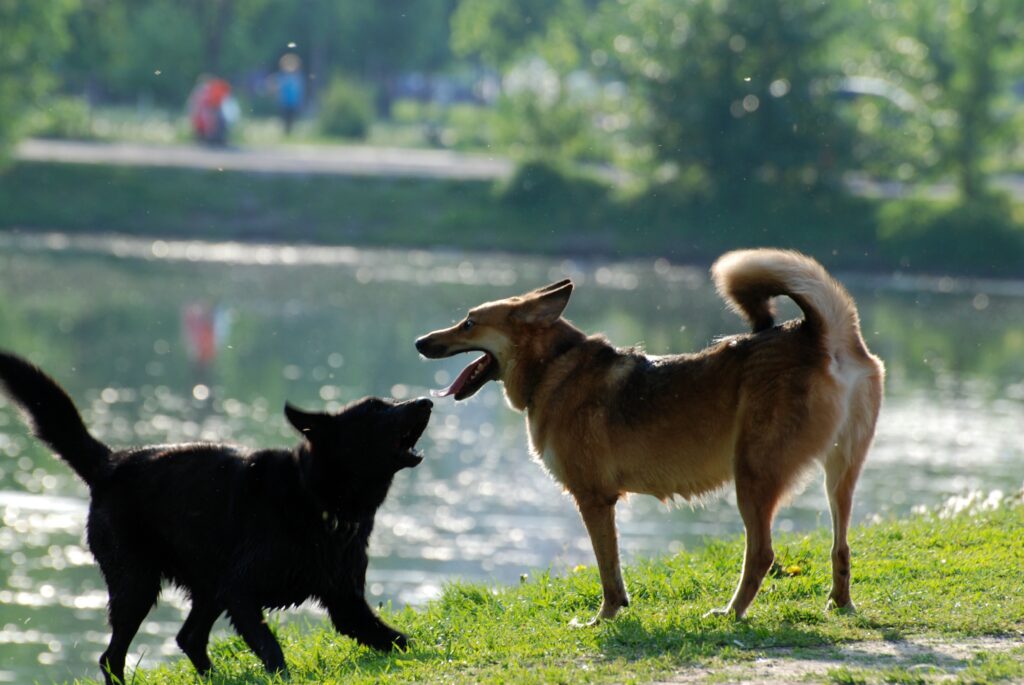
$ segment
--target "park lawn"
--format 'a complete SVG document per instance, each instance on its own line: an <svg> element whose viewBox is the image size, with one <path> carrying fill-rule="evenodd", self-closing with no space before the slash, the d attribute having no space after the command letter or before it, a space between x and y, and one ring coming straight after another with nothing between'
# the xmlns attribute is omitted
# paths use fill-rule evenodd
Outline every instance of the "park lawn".
<svg viewBox="0 0 1024 685"><path fill-rule="evenodd" d="M440 598L420 608L383 612L388 621L413 635L410 651L384 656L359 646L323 625L290 625L278 630L291 673L290 683L481 683L646 682L699 665L712 670L752 662L767 649L822 650L863 642L929 636L953 642L981 636L1004 636L1020 644L1004 652L974 654L953 682L1024 681L1024 506L1015 506L942 518L922 515L857 527L852 532L854 614L824 612L830 581L828 532L781 535L776 542L777 563L744 621L702 615L727 601L740 572L742 539L714 540L701 550L637 563L624 569L633 604L616 619L593 628L572 628L572 619L588 619L598 609L600 588L594 567L575 569L563 577L533 572L514 588L456 583L447 586ZM233 636L213 646L214 674L206 681L214 685L272 682L239 638ZM827 679L837 683L894 682L931 682L924 672L883 666L831 669ZM184 659L136 674L133 683L197 683L190 664Z"/></svg>

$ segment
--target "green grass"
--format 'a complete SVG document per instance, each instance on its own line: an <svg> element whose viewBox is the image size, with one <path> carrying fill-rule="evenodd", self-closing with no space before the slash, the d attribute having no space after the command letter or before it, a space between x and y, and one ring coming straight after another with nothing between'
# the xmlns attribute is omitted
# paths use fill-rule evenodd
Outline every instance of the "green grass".
<svg viewBox="0 0 1024 685"><path fill-rule="evenodd" d="M912 667L855 668L841 667L829 670L826 675L827 682L837 685L867 685L875 683L891 683L905 685L924 685L937 682L955 683L959 685L974 685L986 683L1018 683L1024 680L1024 648L1015 648L1006 653L995 654L987 653L977 654L964 662L961 669L953 670L935 665L923 664Z"/></svg>
<svg viewBox="0 0 1024 685"><path fill-rule="evenodd" d="M112 232L136 235L217 240L230 239L422 247L437 246L549 253L567 250L585 252L612 251L625 246L614 231L624 211L602 202L600 207L516 208L501 202L490 182L444 180L256 174L229 172L38 163L19 163L0 177L0 228L46 229L73 232Z"/></svg>
<svg viewBox="0 0 1024 685"><path fill-rule="evenodd" d="M490 182L476 181L256 174L249 173L22 162L0 173L0 229L102 232L159 237L243 240L508 251L519 253L616 257L667 257L681 261L704 262L737 245L772 245L810 250L829 265L871 270L890 266L880 262L874 244L871 204L850 200L838 217L817 198L781 208L773 197L736 198L727 208L684 203L671 193L655 191L626 197L586 179L570 178L557 184L504 192Z"/></svg>
<svg viewBox="0 0 1024 685"><path fill-rule="evenodd" d="M254 173L21 162L0 173L0 229L115 233L149 237L503 251L517 253L628 258L665 257L679 262L708 263L723 252L741 246L772 246L804 250L833 269L989 276L1024 276L1024 205L1008 205L977 227L956 217L975 217L938 204L927 214L936 220L905 228L906 218L922 214L919 202L888 203L824 193L789 196L765 188L747 187L717 200L684 195L679 189L654 187L628 195L592 179L537 164L525 166L506 182Z"/></svg>
<svg viewBox="0 0 1024 685"><path fill-rule="evenodd" d="M421 682L479 683L645 682L697 664L717 670L750 664L767 650L786 648L794 660L812 654L819 658L851 643L925 636L953 642L974 636L1016 636L1023 648L973 655L951 669L949 664L905 666L880 661L878 667L837 667L822 675L835 683L927 683L946 673L965 683L1019 681L1024 675L1024 541L1024 506L945 519L921 517L856 528L850 537L854 555L853 594L859 611L851 615L824 612L830 580L828 534L780 536L775 547L780 568L800 566L800 574L771 573L745 621L703 616L706 611L727 601L740 569L743 540L713 541L703 550L637 563L624 570L633 603L615 620L593 628L572 628L569 621L589 618L598 608L600 591L596 571L589 566L559 578L543 572L512 588L456 583L446 586L442 597L421 608L382 612L388 621L411 634L415 644L405 653L382 655L361 647L323 625L289 625L278 630L294 683L402 683ZM276 682L264 676L256 659L236 636L216 644L212 651L215 668L209 684ZM183 660L136 674L135 683L196 683L190 664Z"/></svg>

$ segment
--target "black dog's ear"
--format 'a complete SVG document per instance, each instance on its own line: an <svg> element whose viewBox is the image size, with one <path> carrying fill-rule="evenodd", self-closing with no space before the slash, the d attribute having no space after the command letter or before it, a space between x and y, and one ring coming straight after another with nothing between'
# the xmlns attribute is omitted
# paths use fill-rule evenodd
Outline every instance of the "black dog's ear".
<svg viewBox="0 0 1024 685"><path fill-rule="evenodd" d="M324 421L324 415L320 413L312 413L301 410L286 402L284 410L285 415L290 424L297 430L305 435L316 432L318 428L322 426Z"/></svg>
<svg viewBox="0 0 1024 685"><path fill-rule="evenodd" d="M573 282L567 279L537 290L525 297L522 303L517 306L513 312L513 316L524 322L546 324L554 323L561 315L567 305L573 289Z"/></svg>

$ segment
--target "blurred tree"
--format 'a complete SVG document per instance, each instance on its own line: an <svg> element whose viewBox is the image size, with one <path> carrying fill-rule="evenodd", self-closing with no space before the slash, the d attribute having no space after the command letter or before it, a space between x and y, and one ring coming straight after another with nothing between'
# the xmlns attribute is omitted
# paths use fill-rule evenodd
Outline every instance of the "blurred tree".
<svg viewBox="0 0 1024 685"><path fill-rule="evenodd" d="M984 163L993 150L1013 134L1007 120L1000 121L996 106L1000 97L1008 91L1008 76L1014 72L1012 61L1019 67L1024 56L1020 38L1024 31L1024 7L1019 0L935 0L926 4L903 0L877 0L871 6L875 24L865 38L874 48L861 66L866 72L878 75L909 91L919 103L917 124L922 127L921 136L934 146L934 154L911 160L918 168L954 175L962 201L969 204L986 193Z"/></svg>
<svg viewBox="0 0 1024 685"><path fill-rule="evenodd" d="M373 3L353 2L348 9L350 41L346 43L348 57L354 64L356 73L376 89L378 114L390 119L392 101L397 77L404 71L433 72L449 62L451 57L449 34L450 17L455 7L455 0L378 0Z"/></svg>
<svg viewBox="0 0 1024 685"><path fill-rule="evenodd" d="M61 71L71 88L118 100L154 99L165 104L180 105L201 71L235 78L276 69L278 58L287 50L300 54L313 87L337 71L347 72L378 87L385 112L390 104L389 95L399 74L407 70L432 71L450 62L449 19L456 0L381 0L370 3L359 0L91 0L82 0L83 6L72 19L73 49L64 61Z"/></svg>
<svg viewBox="0 0 1024 685"><path fill-rule="evenodd" d="M0 161L6 158L6 153L17 135L19 122L27 109L42 95L56 84L53 68L57 59L67 43L66 19L76 4L75 0L4 0L0 5Z"/></svg>
<svg viewBox="0 0 1024 685"><path fill-rule="evenodd" d="M732 190L749 181L807 187L836 178L846 162L853 131L836 113L829 96L828 77L838 71L830 61L829 49L847 16L851 4L810 0L638 0L626 3L615 0L563 0L508 3L501 0L462 0L453 18L453 46L458 54L474 54L503 67L526 55L539 55L564 78L574 69L590 69L602 82L615 81L624 84L630 97L639 104L630 124L640 130L655 160L673 164L686 178L701 178L715 190ZM544 139L525 130L525 138Z"/></svg>
<svg viewBox="0 0 1024 685"><path fill-rule="evenodd" d="M647 137L658 159L675 164L687 178L703 177L713 190L732 194L751 181L797 188L812 187L837 178L846 163L853 132L837 115L829 91L829 78L838 71L830 61L830 46L846 20L848 4L813 0L693 0L685 4L669 0L639 0L626 4L606 2L596 35L593 64L608 64L647 108Z"/></svg>
<svg viewBox="0 0 1024 685"><path fill-rule="evenodd" d="M569 82L572 74L583 69L582 57L586 50L586 35L583 29L591 12L599 6L601 0L528 0L512 3L501 0L462 0L452 17L452 46L456 55L480 60L506 74L498 110L497 139L518 156L555 162L560 160L602 157L606 153L595 144L595 120L600 114L600 99L592 84L574 91Z"/></svg>
<svg viewBox="0 0 1024 685"><path fill-rule="evenodd" d="M457 55L479 57L491 65L506 68L524 56L540 56L553 67L563 72L578 67L583 36L580 31L588 12L599 4L594 0L522 0L518 2L508 2L504 0L461 0L452 17L452 48Z"/></svg>

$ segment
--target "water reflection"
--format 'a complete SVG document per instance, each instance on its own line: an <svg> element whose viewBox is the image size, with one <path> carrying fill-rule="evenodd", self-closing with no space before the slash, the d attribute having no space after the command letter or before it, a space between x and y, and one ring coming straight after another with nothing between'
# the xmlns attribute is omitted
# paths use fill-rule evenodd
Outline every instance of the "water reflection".
<svg viewBox="0 0 1024 685"><path fill-rule="evenodd" d="M205 243L4 234L0 241L0 345L27 354L66 385L97 436L115 445L186 440L231 440L254 445L290 444L295 438L280 414L286 398L302 406L336 407L366 393L416 396L448 383L465 361L422 362L411 345L416 336L460 318L469 306L567 276L580 283L567 314L585 330L602 330L619 345L642 343L654 354L695 349L742 327L711 290L703 272L666 263L601 263L439 253ZM1024 290L1019 284L849 278L859 301L870 346L887 362L891 379L877 439L858 489L855 518L903 513L968 489L1020 488L1023 456L1018 434L1024 399ZM439 401L423 443L428 459L417 470L401 473L378 521L367 590L373 602L419 603L437 594L443 582L454 577L512 583L524 572L553 565L556 571L593 560L588 541L571 503L527 456L523 418L505 408L499 386L489 385L467 404ZM66 468L28 438L12 409L0 402L0 680L91 675L106 638L104 586L82 541L86 490ZM666 553L741 529L729 492L708 506L669 508L648 497L634 497L619 509L626 558ZM183 600L172 591L145 623L129 663L178 654L173 642ZM229 323L199 375L181 321L191 303L204 303ZM778 530L808 529L828 523L826 502L817 480L779 515Z"/></svg>

